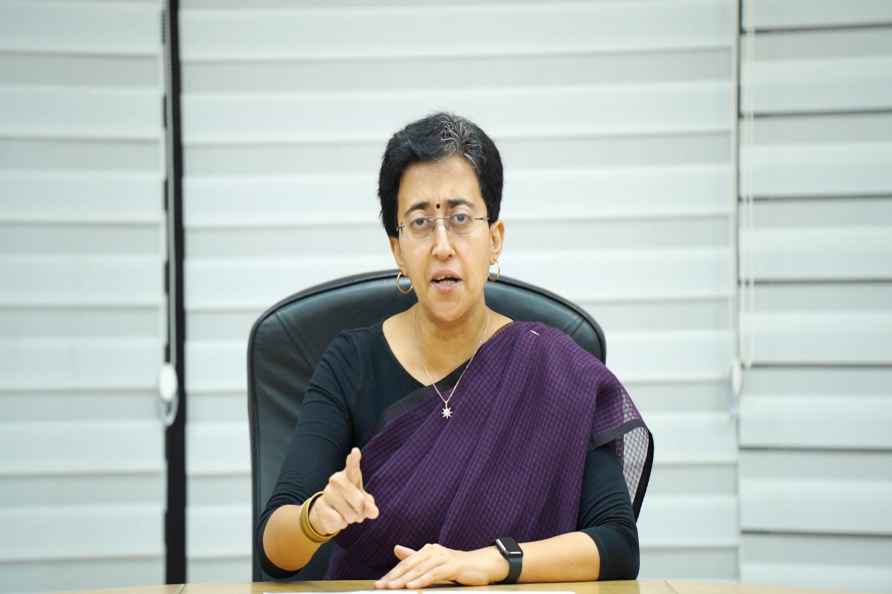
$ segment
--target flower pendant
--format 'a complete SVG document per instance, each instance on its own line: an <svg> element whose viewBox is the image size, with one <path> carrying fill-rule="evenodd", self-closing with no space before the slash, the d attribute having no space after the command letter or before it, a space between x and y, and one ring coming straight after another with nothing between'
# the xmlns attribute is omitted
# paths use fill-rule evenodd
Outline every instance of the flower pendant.
<svg viewBox="0 0 892 594"><path fill-rule="evenodd" d="M444 405L444 408L442 409L441 416L446 419L448 419L452 416L452 412L451 408L447 405Z"/></svg>

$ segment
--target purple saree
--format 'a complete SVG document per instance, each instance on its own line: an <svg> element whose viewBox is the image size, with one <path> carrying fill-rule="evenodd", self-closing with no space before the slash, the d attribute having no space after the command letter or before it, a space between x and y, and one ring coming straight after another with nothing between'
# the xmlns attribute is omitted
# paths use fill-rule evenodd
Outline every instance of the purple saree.
<svg viewBox="0 0 892 594"><path fill-rule="evenodd" d="M490 545L498 536L511 536L519 542L537 540L576 530L586 450L611 443L616 451L637 517L648 481L652 459L652 438L633 402L614 375L564 333L539 323L513 322L482 345L450 403L454 416L445 420L441 415L442 403L430 387L420 388L388 409L383 427L365 446L361 463L366 491L374 495L381 514L378 519L349 527L337 536L328 568L328 579L377 579L394 565L393 544L417 548L429 542L464 551Z"/></svg>

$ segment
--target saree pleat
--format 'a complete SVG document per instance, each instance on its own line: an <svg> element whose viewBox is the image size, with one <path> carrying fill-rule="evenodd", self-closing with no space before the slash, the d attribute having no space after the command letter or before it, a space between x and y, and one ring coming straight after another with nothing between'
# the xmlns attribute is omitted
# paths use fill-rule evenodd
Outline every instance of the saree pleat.
<svg viewBox="0 0 892 594"><path fill-rule="evenodd" d="M634 404L619 381L596 359L561 332L539 323L513 322L480 347L450 403L454 415L447 419L441 417L442 402L429 386L415 391L391 407L395 412L363 449L362 468L366 490L375 497L380 513L379 519L351 526L338 535L327 574L331 579L375 579L394 566L393 545L400 544L413 548L435 542L451 548L469 550L489 545L499 536L512 536L520 542L543 539L576 529L586 453L590 447L612 443L621 462L625 479L638 513L652 462L652 438Z"/></svg>

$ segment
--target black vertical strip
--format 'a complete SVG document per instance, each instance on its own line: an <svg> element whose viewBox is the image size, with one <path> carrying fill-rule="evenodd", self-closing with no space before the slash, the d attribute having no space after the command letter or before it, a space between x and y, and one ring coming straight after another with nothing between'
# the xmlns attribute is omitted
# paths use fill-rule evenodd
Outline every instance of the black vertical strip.
<svg viewBox="0 0 892 594"><path fill-rule="evenodd" d="M167 463L167 500L165 520L166 564L166 583L185 583L187 578L186 565L186 472L185 463L186 441L187 397L185 389L185 350L184 265L183 196L182 192L183 160L180 99L181 79L178 16L178 0L166 0L162 28L166 93L165 117L166 131L168 264L168 310L169 362L174 366L179 383L177 413L165 436L165 447Z"/></svg>

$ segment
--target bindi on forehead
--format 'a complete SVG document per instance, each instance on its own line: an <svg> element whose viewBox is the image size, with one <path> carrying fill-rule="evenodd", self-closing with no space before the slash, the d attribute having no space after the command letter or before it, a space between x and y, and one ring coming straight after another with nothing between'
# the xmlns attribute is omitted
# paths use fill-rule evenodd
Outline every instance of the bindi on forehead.
<svg viewBox="0 0 892 594"><path fill-rule="evenodd" d="M440 203L436 203L436 205L435 206L438 211L441 207Z"/></svg>

